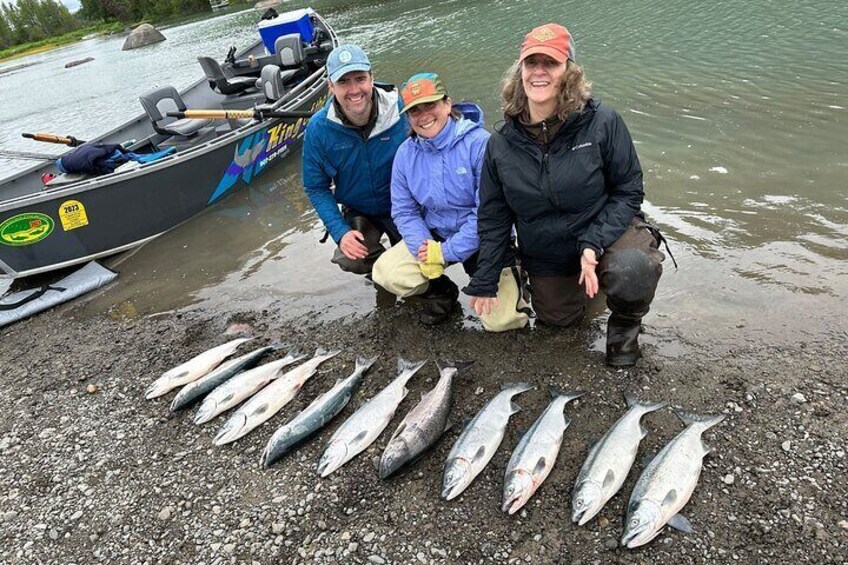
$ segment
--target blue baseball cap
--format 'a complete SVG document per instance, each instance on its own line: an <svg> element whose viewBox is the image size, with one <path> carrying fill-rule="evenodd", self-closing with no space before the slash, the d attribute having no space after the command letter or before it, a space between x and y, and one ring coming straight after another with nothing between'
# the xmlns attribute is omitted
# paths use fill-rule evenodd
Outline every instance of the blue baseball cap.
<svg viewBox="0 0 848 565"><path fill-rule="evenodd" d="M355 45L349 44L345 44L339 46L332 51L328 57L326 67L331 82L337 82L345 73L356 71L371 71L371 65L367 56L361 48Z"/></svg>

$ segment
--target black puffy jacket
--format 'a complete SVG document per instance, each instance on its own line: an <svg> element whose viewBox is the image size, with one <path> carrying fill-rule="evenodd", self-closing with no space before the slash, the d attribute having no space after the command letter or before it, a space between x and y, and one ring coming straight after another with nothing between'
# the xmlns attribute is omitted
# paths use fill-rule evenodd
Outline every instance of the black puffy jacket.
<svg viewBox="0 0 848 565"><path fill-rule="evenodd" d="M512 227L516 228L522 264L531 275L545 276L578 274L580 270L580 252L587 247L595 249L599 255L622 235L640 209L643 198L642 171L631 137L621 117L612 108L590 99L583 111L570 115L545 150L531 138L516 119L507 120L491 137L487 146L481 179L478 218L480 245L478 268L465 293L474 296L495 296L500 274L509 250Z"/></svg>

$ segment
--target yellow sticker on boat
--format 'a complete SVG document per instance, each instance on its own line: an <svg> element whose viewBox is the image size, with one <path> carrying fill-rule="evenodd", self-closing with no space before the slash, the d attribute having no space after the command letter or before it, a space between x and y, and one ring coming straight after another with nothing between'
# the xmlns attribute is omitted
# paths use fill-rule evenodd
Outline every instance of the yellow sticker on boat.
<svg viewBox="0 0 848 565"><path fill-rule="evenodd" d="M68 200L61 204L59 208L59 215L61 222L64 231L68 231L86 226L89 224L85 207L80 201L74 200Z"/></svg>
<svg viewBox="0 0 848 565"><path fill-rule="evenodd" d="M23 246L33 244L47 237L52 231L54 227L54 220L45 214L32 212L20 214L11 217L0 223L0 243L11 246Z"/></svg>

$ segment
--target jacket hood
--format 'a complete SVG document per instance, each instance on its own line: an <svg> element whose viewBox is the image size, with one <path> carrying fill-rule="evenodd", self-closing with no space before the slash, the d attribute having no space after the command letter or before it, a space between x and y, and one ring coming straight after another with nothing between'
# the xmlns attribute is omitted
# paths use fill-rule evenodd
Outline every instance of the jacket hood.
<svg viewBox="0 0 848 565"><path fill-rule="evenodd" d="M377 98L378 108L377 121L369 137L370 139L383 133L392 127L401 119L399 102L400 102L399 92L394 85L379 83L374 83L374 92ZM332 97L330 97L325 106L327 114L328 121L333 124L348 130L337 113Z"/></svg>
<svg viewBox="0 0 848 565"><path fill-rule="evenodd" d="M410 138L422 149L440 151L452 147L470 132L483 126L483 111L478 105L468 102L453 103L453 108L459 110L463 116L458 120L450 118L442 131L433 138L429 139L414 135Z"/></svg>

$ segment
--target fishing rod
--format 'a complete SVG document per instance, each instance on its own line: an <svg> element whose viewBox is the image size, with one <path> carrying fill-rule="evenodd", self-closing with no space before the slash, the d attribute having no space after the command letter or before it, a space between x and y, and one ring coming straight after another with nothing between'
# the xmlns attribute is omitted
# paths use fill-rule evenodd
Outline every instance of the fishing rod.
<svg viewBox="0 0 848 565"><path fill-rule="evenodd" d="M254 108L245 110L191 110L167 112L166 116L184 119L253 119L259 121L271 118L310 118L314 112L304 111L283 111Z"/></svg>
<svg viewBox="0 0 848 565"><path fill-rule="evenodd" d="M43 153L37 153L17 151L2 149L0 149L0 158L29 160L52 161L62 156L60 155L54 155Z"/></svg>
<svg viewBox="0 0 848 565"><path fill-rule="evenodd" d="M62 136L48 133L22 133L22 137L35 140L36 141L51 143L66 145L72 147L77 147L87 142L70 135L66 136Z"/></svg>

